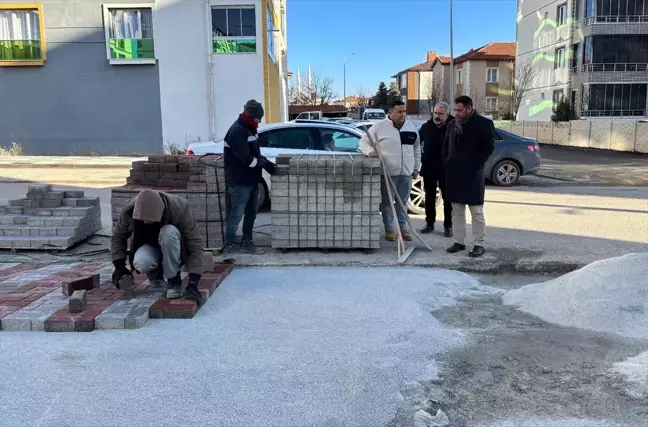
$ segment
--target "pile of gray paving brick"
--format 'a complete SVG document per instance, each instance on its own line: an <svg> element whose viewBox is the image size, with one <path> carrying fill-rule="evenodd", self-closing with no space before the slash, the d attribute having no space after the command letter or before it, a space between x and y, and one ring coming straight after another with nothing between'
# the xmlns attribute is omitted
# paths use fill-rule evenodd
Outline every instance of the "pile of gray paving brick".
<svg viewBox="0 0 648 427"><path fill-rule="evenodd" d="M382 222L380 213L382 168L379 160L356 155L298 155L296 156L279 156L277 160L278 170L272 177L272 247L280 249L307 248L336 249L378 249Z"/></svg>
<svg viewBox="0 0 648 427"><path fill-rule="evenodd" d="M113 189L111 196L112 222L114 227L118 220L123 207L144 188L149 188L177 195L187 199L204 242L205 248L218 249L223 246L223 238L226 214L226 190L223 157L218 155L201 157L190 156L154 155L145 160L133 162L133 166L127 179L127 185Z"/></svg>
<svg viewBox="0 0 648 427"><path fill-rule="evenodd" d="M53 191L51 185L29 185L26 198L10 200L8 206L0 206L0 249L11 249L64 250L86 239L91 236L102 228L99 198L90 198L85 196L83 191Z"/></svg>

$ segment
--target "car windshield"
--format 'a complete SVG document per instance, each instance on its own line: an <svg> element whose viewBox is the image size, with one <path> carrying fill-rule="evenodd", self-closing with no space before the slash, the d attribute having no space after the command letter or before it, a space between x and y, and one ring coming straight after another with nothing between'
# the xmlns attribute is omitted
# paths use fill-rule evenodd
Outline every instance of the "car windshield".
<svg viewBox="0 0 648 427"><path fill-rule="evenodd" d="M369 112L364 114L366 118L371 120L376 119L381 119L385 118L385 113L375 112Z"/></svg>

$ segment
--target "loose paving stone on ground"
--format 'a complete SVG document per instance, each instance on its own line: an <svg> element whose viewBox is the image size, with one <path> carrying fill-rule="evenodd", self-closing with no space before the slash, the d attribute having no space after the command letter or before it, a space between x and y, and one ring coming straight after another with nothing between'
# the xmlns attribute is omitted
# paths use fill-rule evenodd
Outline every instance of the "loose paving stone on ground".
<svg viewBox="0 0 648 427"><path fill-rule="evenodd" d="M111 282L112 264L107 262L90 262L92 263L39 264L0 263L0 331L88 332L97 329L134 329L142 327L150 318L192 318L199 310L195 301L185 299L169 300L164 297L164 289L151 287L145 275L135 275L135 288L127 290L116 289ZM231 270L230 265L216 264L202 276L199 286L205 302ZM78 292L86 292L82 297Z"/></svg>

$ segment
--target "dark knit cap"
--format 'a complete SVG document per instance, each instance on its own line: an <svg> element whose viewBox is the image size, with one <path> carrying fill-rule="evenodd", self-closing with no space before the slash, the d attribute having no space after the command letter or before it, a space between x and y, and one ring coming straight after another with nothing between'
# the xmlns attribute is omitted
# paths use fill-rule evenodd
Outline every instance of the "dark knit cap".
<svg viewBox="0 0 648 427"><path fill-rule="evenodd" d="M246 102L244 106L244 113L249 117L255 119L261 120L264 115L264 110L262 104L253 99Z"/></svg>

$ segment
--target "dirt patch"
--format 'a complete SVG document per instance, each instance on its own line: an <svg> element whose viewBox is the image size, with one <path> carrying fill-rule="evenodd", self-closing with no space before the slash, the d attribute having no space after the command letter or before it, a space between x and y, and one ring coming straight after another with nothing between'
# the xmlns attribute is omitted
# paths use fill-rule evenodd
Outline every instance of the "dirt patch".
<svg viewBox="0 0 648 427"><path fill-rule="evenodd" d="M449 352L441 357L442 372L440 379L422 384L449 418L452 427L472 427L481 423L490 423L513 417L580 418L614 421L629 426L648 425L648 401L631 398L625 391L626 385L620 377L611 373L612 364L647 350L648 343L623 339L613 336L591 333L581 330L556 326L503 305L497 295L466 299L456 306L444 308L433 313L436 318L447 325L470 331L471 339L470 345Z"/></svg>

